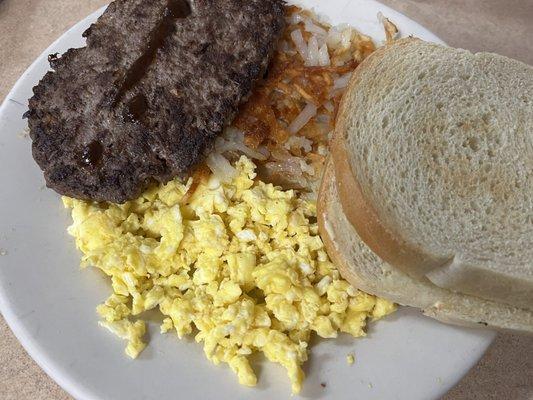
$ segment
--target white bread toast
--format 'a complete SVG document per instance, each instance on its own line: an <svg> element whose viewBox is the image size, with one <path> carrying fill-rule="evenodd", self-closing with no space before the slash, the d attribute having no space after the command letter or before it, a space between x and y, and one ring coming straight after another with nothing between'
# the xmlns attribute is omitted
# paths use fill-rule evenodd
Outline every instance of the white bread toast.
<svg viewBox="0 0 533 400"><path fill-rule="evenodd" d="M318 202L318 219L321 235L331 258L341 273L354 287L401 304L420 308L424 314L441 321L459 325L517 331L529 334L533 333L533 312L526 310L453 292L437 287L427 280L418 280L392 266L378 257L362 240L343 212L338 193L333 164L331 158L326 165Z"/></svg>
<svg viewBox="0 0 533 400"><path fill-rule="evenodd" d="M489 53L474 54L410 38L400 40L379 49L364 61L355 71L340 108L332 149L341 203L345 214L365 243L382 259L405 273L422 281L430 280L435 286L533 311L533 68L517 61Z"/></svg>

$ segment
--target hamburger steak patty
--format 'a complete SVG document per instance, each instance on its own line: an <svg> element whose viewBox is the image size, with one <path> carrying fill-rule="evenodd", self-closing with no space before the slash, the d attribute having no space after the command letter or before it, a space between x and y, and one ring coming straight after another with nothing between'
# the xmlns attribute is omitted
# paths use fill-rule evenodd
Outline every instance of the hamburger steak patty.
<svg viewBox="0 0 533 400"><path fill-rule="evenodd" d="M116 0L84 34L87 40L87 47L68 50L63 56L51 55L49 59L53 71L48 72L34 89L27 114L33 146L33 156L43 171L48 186L61 194L77 198L120 203L138 197L151 181L165 182L176 176L183 176L201 159L216 137L233 118L254 84L264 74L277 40L284 26L284 2L279 0Z"/></svg>

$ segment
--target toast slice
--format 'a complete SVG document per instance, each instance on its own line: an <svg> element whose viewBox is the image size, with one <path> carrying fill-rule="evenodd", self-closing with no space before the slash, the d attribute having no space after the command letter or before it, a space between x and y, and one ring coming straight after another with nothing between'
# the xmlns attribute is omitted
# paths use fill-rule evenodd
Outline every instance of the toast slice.
<svg viewBox="0 0 533 400"><path fill-rule="evenodd" d="M377 50L356 69L340 109L332 151L339 184L340 197L345 214L365 243L381 258L412 277L429 280L439 287L533 311L533 68L517 61L489 53L473 54L465 50L453 49L411 38L401 40Z"/></svg>
<svg viewBox="0 0 533 400"><path fill-rule="evenodd" d="M330 257L339 269L341 275L355 287L367 292L401 304L420 308L424 314L441 321L458 325L477 327L484 326L497 329L518 331L533 334L533 312L515 307L449 291L436 286L426 279L418 280L392 266L378 257L362 240L344 213L337 188L333 162L331 158L326 165L318 202L318 219L321 235Z"/></svg>

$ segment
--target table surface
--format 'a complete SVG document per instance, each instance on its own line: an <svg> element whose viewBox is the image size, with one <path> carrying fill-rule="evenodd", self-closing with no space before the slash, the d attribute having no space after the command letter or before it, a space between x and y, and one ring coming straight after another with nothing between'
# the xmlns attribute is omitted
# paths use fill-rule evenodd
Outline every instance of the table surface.
<svg viewBox="0 0 533 400"><path fill-rule="evenodd" d="M452 46L465 48L474 51L492 51L533 64L533 0L406 0L380 0L424 25ZM0 0L0 103L17 79L37 56L72 25L108 2L108 0ZM443 400L511 399L516 400L533 400L533 337L523 337L507 334L500 334L481 361ZM20 399L55 400L72 399L57 384L44 373L26 353L0 316L0 398L4 400Z"/></svg>

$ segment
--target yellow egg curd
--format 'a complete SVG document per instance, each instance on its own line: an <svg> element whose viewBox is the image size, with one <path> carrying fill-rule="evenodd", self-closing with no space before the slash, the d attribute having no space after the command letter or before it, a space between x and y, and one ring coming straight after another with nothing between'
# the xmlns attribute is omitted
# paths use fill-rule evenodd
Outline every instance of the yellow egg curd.
<svg viewBox="0 0 533 400"><path fill-rule="evenodd" d="M308 358L310 336L314 333L323 338L333 338L343 331L355 337L364 336L367 319L379 319L395 310L395 305L383 299L356 290L342 278L328 257L318 231L315 202L305 199L297 191L287 190L256 180L255 164L243 155L235 164L236 176L229 182L225 183L212 176L199 184L191 196L186 195L193 183L191 178L185 183L177 179L150 189L137 199L121 205L89 202L64 198L65 206L72 209L73 224L68 229L83 254L82 266L95 266L110 276L113 294L96 309L103 320L99 323L127 341L126 353L134 359L144 348L143 336L146 329L142 316L144 311L156 308L165 316L161 329L163 333L173 331L181 338L194 333L196 341L203 344L205 354L214 364L227 363L237 375L240 383L249 386L256 386L257 378L248 360L253 352L262 352L268 360L281 364L287 370L294 394L300 391L304 377L301 366Z"/></svg>

